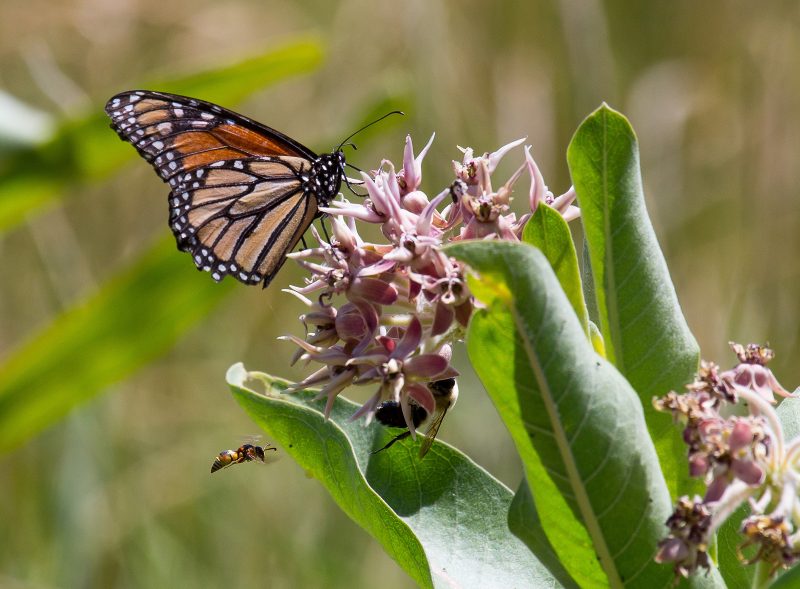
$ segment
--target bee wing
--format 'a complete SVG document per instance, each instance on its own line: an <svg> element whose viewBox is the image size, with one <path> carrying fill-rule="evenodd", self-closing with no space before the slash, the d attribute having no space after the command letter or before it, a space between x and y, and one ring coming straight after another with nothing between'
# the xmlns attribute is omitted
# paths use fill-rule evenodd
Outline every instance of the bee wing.
<svg viewBox="0 0 800 589"><path fill-rule="evenodd" d="M425 436L420 447L419 454L421 460L431 448L435 438L447 412L448 407L445 407L442 411L435 415L425 434Z"/></svg>

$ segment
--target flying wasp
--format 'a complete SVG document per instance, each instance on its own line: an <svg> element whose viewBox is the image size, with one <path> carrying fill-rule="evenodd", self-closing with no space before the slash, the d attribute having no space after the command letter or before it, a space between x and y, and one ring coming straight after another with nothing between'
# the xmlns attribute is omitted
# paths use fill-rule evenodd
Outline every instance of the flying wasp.
<svg viewBox="0 0 800 589"><path fill-rule="evenodd" d="M435 404L434 411L430 416L427 410L412 400L410 401L411 415L411 420L415 428L428 424L419 452L419 457L423 458L430 449L448 410L455 405L458 397L458 387L455 378L450 378L431 382L427 386L433 395ZM386 427L407 428L404 432L396 436L380 449L373 452L375 454L387 449L395 443L411 435L402 413L400 403L395 401L385 401L378 406L375 413L375 419Z"/></svg>
<svg viewBox="0 0 800 589"><path fill-rule="evenodd" d="M211 473L232 465L252 461L258 461L264 463L269 462L267 451L276 451L276 448L266 443L264 447L247 443L242 445L237 450L222 450L216 457L211 467Z"/></svg>

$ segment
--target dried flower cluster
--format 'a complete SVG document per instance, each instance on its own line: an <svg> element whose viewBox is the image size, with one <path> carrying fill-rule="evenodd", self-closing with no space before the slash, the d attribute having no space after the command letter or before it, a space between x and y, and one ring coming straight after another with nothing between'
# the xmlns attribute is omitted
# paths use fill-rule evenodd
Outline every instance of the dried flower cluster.
<svg viewBox="0 0 800 589"><path fill-rule="evenodd" d="M745 500L749 503L751 515L742 522L740 530L744 537L739 553L741 561L747 564L762 561L768 566L770 575L779 568L791 565L800 557L800 438L786 442L781 424L774 408L776 394L785 397L796 396L783 388L766 365L774 355L769 348L752 344L746 346L730 343L740 362L734 368L722 372L715 363L703 362L696 378L682 395L674 392L653 400L658 410L671 412L684 426L683 438L688 447L689 473L695 477L703 477L707 486L704 498L682 496L667 523L670 535L660 543L656 561L674 563L676 575L688 576L700 567L709 568L707 550L714 532Z"/></svg>
<svg viewBox="0 0 800 589"><path fill-rule="evenodd" d="M519 240L525 223L541 202L556 208L568 221L578 217L579 209L571 204L576 195L572 189L557 198L549 192L527 146L523 165L499 188L494 190L491 177L502 157L524 141L515 141L490 154L475 156L472 149L463 149L461 161L453 162L455 178L451 184L431 200L422 189L422 161L433 140L415 157L410 136L406 141L402 170L397 171L391 162L384 160L379 169L362 177L368 196L361 202L337 201L320 210L330 216L333 236L329 243L313 231L318 246L289 255L311 274L304 285L289 290L309 307L301 319L307 329L305 339L286 336L300 348L295 358L323 365L292 389L321 386L320 398L327 397L326 416L330 411L336 396L349 385L370 385L376 387L374 394L353 416L371 420L378 405L387 399L400 403L409 429L414 433L411 402L433 413L435 401L426 383L456 376L450 364L452 344L462 336L475 304L466 285L463 266L443 252L442 248L451 241L469 239L496 239ZM526 170L532 181L528 200L531 212L519 218L508 208L515 183ZM357 223L374 225L381 237L376 243L364 240L357 229Z"/></svg>

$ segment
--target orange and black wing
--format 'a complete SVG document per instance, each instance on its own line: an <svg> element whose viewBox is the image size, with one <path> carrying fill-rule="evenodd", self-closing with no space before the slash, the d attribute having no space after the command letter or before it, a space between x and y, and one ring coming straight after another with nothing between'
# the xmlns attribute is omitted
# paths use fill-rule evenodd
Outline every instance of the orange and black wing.
<svg viewBox="0 0 800 589"><path fill-rule="evenodd" d="M141 155L152 164L159 176L170 185L170 225L180 249L191 253L198 268L209 272L217 282L228 274L247 284L270 281L317 214L317 200L309 182L317 156L305 147L279 132L216 105L187 97L148 91L130 91L113 96L105 107L113 126L122 139L133 144Z"/></svg>

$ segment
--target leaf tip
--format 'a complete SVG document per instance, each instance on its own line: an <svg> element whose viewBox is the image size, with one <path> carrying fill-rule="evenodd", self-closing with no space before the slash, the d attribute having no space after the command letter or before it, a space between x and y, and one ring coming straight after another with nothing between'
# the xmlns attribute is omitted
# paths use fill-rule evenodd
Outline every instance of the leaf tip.
<svg viewBox="0 0 800 589"><path fill-rule="evenodd" d="M244 388L244 384L248 377L248 373L242 362L239 362L234 364L227 370L225 378L228 384L239 388Z"/></svg>

